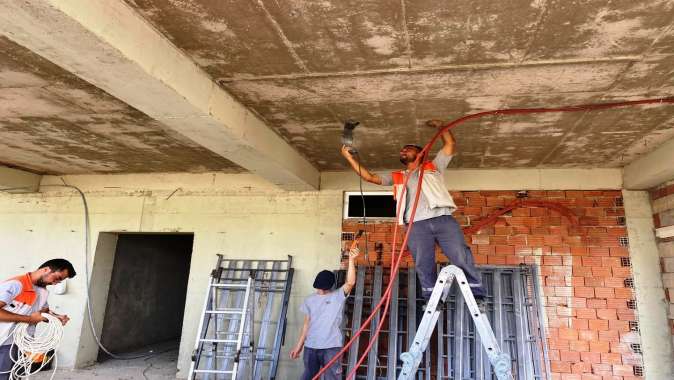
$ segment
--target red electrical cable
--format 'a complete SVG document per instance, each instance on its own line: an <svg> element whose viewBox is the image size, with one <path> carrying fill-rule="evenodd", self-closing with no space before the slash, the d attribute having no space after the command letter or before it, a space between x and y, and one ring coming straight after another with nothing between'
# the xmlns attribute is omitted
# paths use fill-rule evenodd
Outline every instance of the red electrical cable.
<svg viewBox="0 0 674 380"><path fill-rule="evenodd" d="M396 256L396 245L398 225L397 220L394 230L394 240L392 244L392 267L388 285L383 297L372 310L370 315L359 329L353 335L349 341L311 380L318 380L323 373L340 358L367 327L385 301L386 307L382 313L380 322L371 337L367 348L356 365L346 376L346 380L353 376L368 354L379 334L388 310L393 280L397 275L402 255L414 223L414 218L421 191L422 178L425 170L420 164L427 155L430 149L443 133L466 121L490 115L530 114L537 113L588 111L638 105L663 103L674 104L674 96L665 98L647 99L632 101L580 105L551 108L529 108L486 111L464 116L449 123L436 133L417 156L416 162L419 169L419 180L408 227L399 252ZM401 194L405 193L409 176L405 180ZM398 219L402 202L398 202L396 217Z"/></svg>
<svg viewBox="0 0 674 380"><path fill-rule="evenodd" d="M471 235L478 232L483 228L496 222L498 217L516 208L528 206L535 207L543 207L551 209L558 212L569 220L573 224L578 224L577 216L569 209L561 204L549 201L526 199L517 199L502 208L497 210L483 219L481 219L471 226L464 229L464 234Z"/></svg>

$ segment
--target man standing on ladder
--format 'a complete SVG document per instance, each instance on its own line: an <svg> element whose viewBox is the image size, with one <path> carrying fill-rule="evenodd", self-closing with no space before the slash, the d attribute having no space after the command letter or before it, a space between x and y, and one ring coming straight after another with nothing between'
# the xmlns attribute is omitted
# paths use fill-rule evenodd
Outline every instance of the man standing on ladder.
<svg viewBox="0 0 674 380"><path fill-rule="evenodd" d="M486 294L481 283L481 278L476 269L471 251L465 241L461 228L452 215L457 208L451 196L445 187L443 173L455 153L455 140L451 132L445 131L441 136L444 144L433 161L422 162L424 173L422 189L414 219L414 225L409 236L408 245L414 259L417 273L422 289L422 295L427 301L433 290L437 277L437 265L435 259L435 245L438 244L451 263L462 269L465 273L472 291L478 303L482 303ZM350 153L351 147L343 146L341 152L355 172L368 182L384 186L394 186L394 196L400 207L397 223L409 225L412 207L416 194L419 177L419 168L415 160L423 148L413 144L407 144L400 151L400 160L406 169L388 174L376 174L367 169ZM442 128L444 124L438 120L431 120L426 123L429 127ZM401 196L405 179L409 176L405 193Z"/></svg>

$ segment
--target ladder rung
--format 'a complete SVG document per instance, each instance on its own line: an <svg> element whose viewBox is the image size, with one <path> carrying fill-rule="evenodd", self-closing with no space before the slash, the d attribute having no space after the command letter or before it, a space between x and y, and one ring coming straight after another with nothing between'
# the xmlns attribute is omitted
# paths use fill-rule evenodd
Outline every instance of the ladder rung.
<svg viewBox="0 0 674 380"><path fill-rule="evenodd" d="M196 369L193 371L196 373L207 373L226 374L232 374L235 372L231 370L229 371L211 370L206 370Z"/></svg>
<svg viewBox="0 0 674 380"><path fill-rule="evenodd" d="M224 309L216 310L218 309L214 310L206 310L207 315L208 314L243 314L247 311L244 310L234 309Z"/></svg>
<svg viewBox="0 0 674 380"><path fill-rule="evenodd" d="M238 343L238 340L228 339L199 339L200 342L219 343Z"/></svg>
<svg viewBox="0 0 674 380"><path fill-rule="evenodd" d="M212 284L209 286L214 287L221 288L232 287L239 288L244 287L244 288L248 286L248 284L222 284L218 283L216 284Z"/></svg>

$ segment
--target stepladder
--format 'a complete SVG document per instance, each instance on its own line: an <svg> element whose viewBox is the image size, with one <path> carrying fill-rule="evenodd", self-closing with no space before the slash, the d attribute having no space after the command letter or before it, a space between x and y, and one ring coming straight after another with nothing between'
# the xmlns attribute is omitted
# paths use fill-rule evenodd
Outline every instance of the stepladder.
<svg viewBox="0 0 674 380"><path fill-rule="evenodd" d="M513 379L511 367L511 359L499 346L488 318L479 308L464 274L461 269L452 264L443 268L439 274L432 293L425 307L423 316L417 329L408 351L401 354L402 367L397 380L412 380L416 379L416 373L436 327L442 306L449 295L452 285L456 282L460 292L462 294L476 330L480 337L480 341L493 368L494 374L498 380L508 380Z"/></svg>
<svg viewBox="0 0 674 380"><path fill-rule="evenodd" d="M286 316L293 275L292 257L288 256L287 260L265 260L227 259L218 254L217 263L210 276L194 349L188 378L196 380L233 380L237 379L264 380L275 379L281 347L285 338Z"/></svg>

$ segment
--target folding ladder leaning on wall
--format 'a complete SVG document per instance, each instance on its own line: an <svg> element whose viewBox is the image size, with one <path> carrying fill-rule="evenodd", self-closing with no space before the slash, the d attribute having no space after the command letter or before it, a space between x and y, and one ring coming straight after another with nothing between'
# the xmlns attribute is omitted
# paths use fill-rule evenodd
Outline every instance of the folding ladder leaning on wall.
<svg viewBox="0 0 674 380"><path fill-rule="evenodd" d="M289 255L287 260L247 260L225 259L222 255L218 255L217 264L211 275L194 350L188 379L201 380L234 380L238 379L263 380L275 380L281 347L285 336L286 316L293 275L292 259Z"/></svg>

